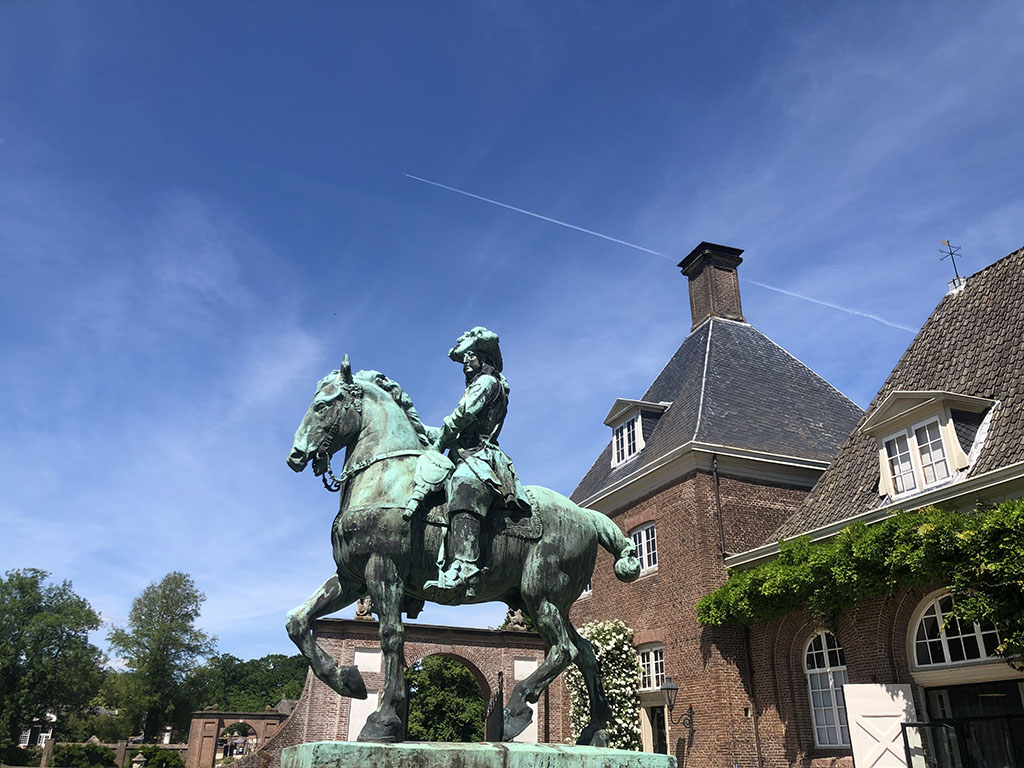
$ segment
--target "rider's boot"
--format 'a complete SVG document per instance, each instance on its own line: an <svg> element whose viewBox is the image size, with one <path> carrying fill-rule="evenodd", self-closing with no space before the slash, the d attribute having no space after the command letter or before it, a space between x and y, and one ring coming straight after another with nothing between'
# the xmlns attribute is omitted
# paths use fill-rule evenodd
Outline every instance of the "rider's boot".
<svg viewBox="0 0 1024 768"><path fill-rule="evenodd" d="M452 514L450 531L454 560L450 567L439 575L438 579L427 583L425 587L436 587L448 590L459 590L465 587L467 596L471 597L480 572L478 564L479 556L479 541L482 522L481 517L474 512L460 511Z"/></svg>

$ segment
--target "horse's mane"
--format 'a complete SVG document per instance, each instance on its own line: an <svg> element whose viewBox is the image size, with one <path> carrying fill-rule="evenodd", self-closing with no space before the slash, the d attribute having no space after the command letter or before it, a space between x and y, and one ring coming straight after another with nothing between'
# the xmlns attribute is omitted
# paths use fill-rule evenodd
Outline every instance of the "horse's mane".
<svg viewBox="0 0 1024 768"><path fill-rule="evenodd" d="M432 441L427 428L422 422L416 410L410 397L404 390L399 383L380 372L371 370L363 370L354 374L353 379L367 382L375 385L389 394L402 409L414 430L422 446L426 447L430 445Z"/></svg>

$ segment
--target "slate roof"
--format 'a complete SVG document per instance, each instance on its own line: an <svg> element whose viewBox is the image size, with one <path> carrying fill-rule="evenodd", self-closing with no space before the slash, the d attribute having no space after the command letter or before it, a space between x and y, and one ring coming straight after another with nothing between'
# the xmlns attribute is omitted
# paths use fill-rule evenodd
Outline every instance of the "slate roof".
<svg viewBox="0 0 1024 768"><path fill-rule="evenodd" d="M612 469L610 441L571 496L578 502L590 497L612 484L653 463L677 447L693 441L817 460L828 461L861 415L861 409L814 372L751 325L714 316L691 332L641 399L650 402L670 401L672 405L658 418L643 417L645 447L637 457Z"/></svg>
<svg viewBox="0 0 1024 768"><path fill-rule="evenodd" d="M868 408L863 422L892 391L936 390L999 400L992 413L986 440L966 479L1024 460L1024 247L971 276L959 293L947 294L929 317ZM889 499L878 494L879 466L875 437L853 433L793 516L769 538L769 542L793 536L864 513L887 504Z"/></svg>

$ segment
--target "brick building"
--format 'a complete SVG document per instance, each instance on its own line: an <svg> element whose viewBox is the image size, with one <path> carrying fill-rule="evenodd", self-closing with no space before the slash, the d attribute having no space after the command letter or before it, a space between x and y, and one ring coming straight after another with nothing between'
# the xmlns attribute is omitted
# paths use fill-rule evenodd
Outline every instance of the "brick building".
<svg viewBox="0 0 1024 768"><path fill-rule="evenodd" d="M689 280L693 330L641 400L617 400L606 418L613 439L578 486L573 500L611 515L642 549L648 572L633 586L615 583L606 559L598 562L592 587L573 607L574 623L617 616L634 628L644 671L641 701L645 748L674 752L682 765L737 766L849 765L855 748L867 764L897 764L905 758L901 721L929 721L928 727L911 728L911 746L932 765L1024 767L1024 675L994 656L998 627L945 622L951 601L939 584L930 589L897 588L891 595L857 604L824 628L800 612L749 629L698 626L693 609L695 601L724 582L728 569L751 567L777 555L779 540L805 534L822 541L854 521L874 523L900 510L935 505L963 509L1024 495L1024 250L1016 251L966 280L955 281L864 413L750 326L742 318L736 274L740 251L703 243L679 265ZM664 695L657 689L665 673L679 685L678 707L694 707L694 730L665 723Z"/></svg>
<svg viewBox="0 0 1024 768"><path fill-rule="evenodd" d="M967 279L955 281L900 360L822 478L794 514L757 548L726 558L729 568L747 568L777 554L779 540L805 534L816 540L828 539L855 520L871 525L896 511L933 505L966 511L979 505L1024 497L1024 248L1005 257ZM897 589L890 596L862 603L839 615L829 627L815 626L806 615L796 614L752 628L751 647L756 663L754 677L763 764L770 766L794 765L820 758L849 758L865 728L859 727L866 712L849 705L841 685L850 683L870 693L874 685L883 703L901 686L912 703L904 718L931 722L930 727L910 729L933 765L1024 767L1024 675L994 655L998 627L944 621L952 600L938 583L929 589ZM903 737L894 727L895 751L902 755Z"/></svg>
<svg viewBox="0 0 1024 768"><path fill-rule="evenodd" d="M641 721L645 749L670 752L698 766L755 766L757 751L753 701L747 672L750 649L742 629L700 627L693 609L696 600L726 580L725 555L757 547L795 512L862 413L855 404L744 320L737 274L741 250L703 242L678 265L689 282L692 328L675 354L640 399L616 399L605 420L612 433L611 441L576 488L572 500L610 515L637 543L645 572L637 582L626 585L615 581L609 556L600 552L591 589L572 608L574 624L610 617L620 618L633 628L644 669ZM667 723L661 684L667 672L679 686L678 706L694 708L694 732Z"/></svg>

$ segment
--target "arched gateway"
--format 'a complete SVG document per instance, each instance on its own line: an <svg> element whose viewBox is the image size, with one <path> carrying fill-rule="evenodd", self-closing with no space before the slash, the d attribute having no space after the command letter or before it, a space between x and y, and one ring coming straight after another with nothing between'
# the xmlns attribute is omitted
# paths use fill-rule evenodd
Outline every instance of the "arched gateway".
<svg viewBox="0 0 1024 768"><path fill-rule="evenodd" d="M276 710L269 710L263 713L230 712L207 710L194 713L191 721L188 746L186 757L186 768L213 768L217 756L218 740L223 732L232 725L243 724L250 726L255 734L257 751L263 748L278 732L289 716Z"/></svg>
<svg viewBox="0 0 1024 768"><path fill-rule="evenodd" d="M373 621L341 619L321 619L314 626L316 641L342 664L359 666L369 694L367 700L355 700L341 697L309 673L301 697L290 717L266 741L261 738L256 752L234 763L234 768L278 768L283 747L307 742L326 740L354 740L365 719L376 707L376 697L384 682L377 623ZM427 656L439 654L456 658L467 667L477 680L487 705L487 739L496 739L502 711L515 682L530 674L544 658L546 648L542 639L533 632L459 628L408 623L405 627L405 653L408 666ZM249 722L260 733L258 726L246 715L219 723L213 716L232 713L198 712L193 717L186 768L213 768L216 739L222 730L233 722ZM534 722L517 741L560 742L571 734L562 732L563 722L558 686L551 686L534 707Z"/></svg>

